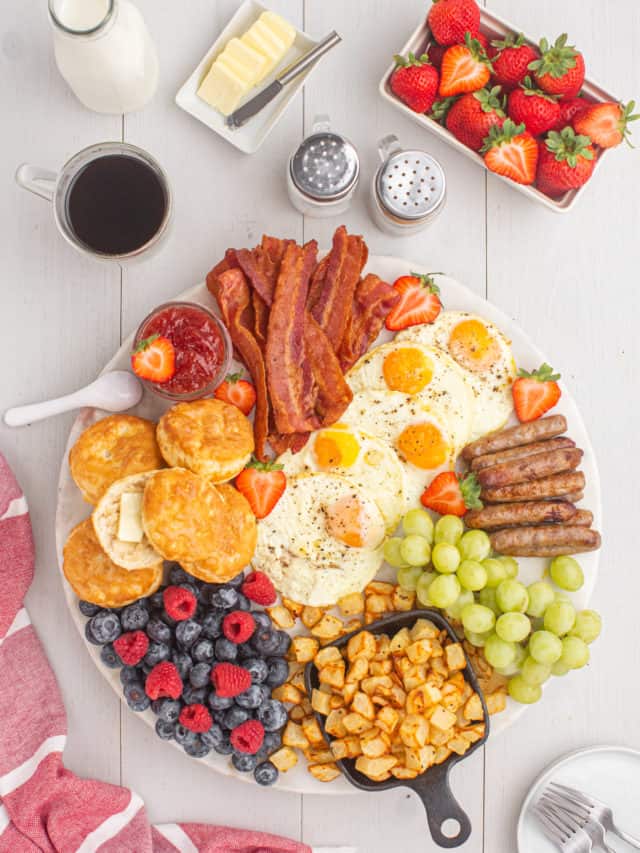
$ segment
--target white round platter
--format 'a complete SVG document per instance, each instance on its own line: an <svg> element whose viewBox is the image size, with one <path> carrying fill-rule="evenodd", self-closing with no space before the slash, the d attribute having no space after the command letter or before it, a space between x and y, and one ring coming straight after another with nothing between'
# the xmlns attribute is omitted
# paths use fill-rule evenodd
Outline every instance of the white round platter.
<svg viewBox="0 0 640 853"><path fill-rule="evenodd" d="M107 668L100 660L99 647L89 644L84 637L85 618L78 610L76 596L62 574L62 548L71 529L90 514L91 508L83 500L70 475L68 463L68 452L84 429L107 414L103 411L83 408L73 424L60 471L56 520L56 536L58 563L67 603L82 640L100 671L124 702L118 671ZM517 365L529 369L537 369L546 359L525 334L507 315L460 283L446 276L438 276L444 310L461 310L476 314L493 322L511 339L513 354ZM601 529L601 511L599 476L591 443L578 409L566 386L562 385L562 398L556 410L567 417L568 433L584 451L583 468L587 482L583 505L593 511L595 528ZM329 784L320 782L308 773L302 758L293 769L279 777L277 788L300 793L333 794L357 793L356 789L340 778ZM374 255L369 258L365 272L373 272L390 282L413 271L428 273L424 265L392 257ZM577 608L586 608L596 581L599 552L581 555L580 561L585 573L585 583L582 589L572 596ZM515 721L527 708L509 699L507 709L491 719L491 737L494 737ZM156 421L169 404L146 391L143 400L131 413ZM242 774L235 771L227 757L212 753L202 760L219 773L236 777L255 784L252 774ZM182 292L175 299L197 302L218 310L204 283ZM520 559L521 575L527 584L541 577L545 561L535 558ZM132 335L123 344L103 372L129 368ZM378 575L379 579L392 580L396 574L385 564ZM152 727L155 723L155 715L149 710L139 715ZM383 330L377 344L392 339L393 334ZM175 748L181 749L180 745L170 741Z"/></svg>

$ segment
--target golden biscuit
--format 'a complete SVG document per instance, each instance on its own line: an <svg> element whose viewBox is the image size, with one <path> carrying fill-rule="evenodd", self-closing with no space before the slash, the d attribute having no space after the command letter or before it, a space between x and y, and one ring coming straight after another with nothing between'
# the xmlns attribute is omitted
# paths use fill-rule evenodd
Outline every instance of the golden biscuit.
<svg viewBox="0 0 640 853"><path fill-rule="evenodd" d="M216 483L228 481L235 476L246 466L254 449L253 428L247 417L234 406L215 398L175 404L160 420L157 429L157 440L163 455L169 465L186 468Z"/></svg>
<svg viewBox="0 0 640 853"><path fill-rule="evenodd" d="M255 550L257 538L257 526L255 517L246 498L230 485L224 484L216 487L225 504L225 517L223 526L218 532L215 552L206 559L193 562L183 562L183 566L189 573L202 580L211 583L223 583L235 577L250 561Z"/></svg>
<svg viewBox="0 0 640 853"><path fill-rule="evenodd" d="M155 423L129 415L111 415L97 422L83 432L69 453L69 463L71 474L86 501L94 506L110 486L116 481L133 474L150 471L166 467L155 438Z"/></svg>
<svg viewBox="0 0 640 853"><path fill-rule="evenodd" d="M145 472L127 477L112 484L102 497L92 515L93 527L100 545L115 564L129 570L139 569L152 567L162 562L162 556L153 548L145 534L140 542L130 542L119 540L118 535L120 516L121 499L124 494L136 494L142 497L146 483L155 472Z"/></svg>
<svg viewBox="0 0 640 853"><path fill-rule="evenodd" d="M101 548L94 531L91 518L87 518L73 529L64 547L63 554L63 573L76 594L82 599L107 608L120 607L152 594L159 588L163 577L162 562L150 568L131 571L117 566Z"/></svg>
<svg viewBox="0 0 640 853"><path fill-rule="evenodd" d="M185 560L193 561L206 558L215 551L217 539L226 522L225 503L215 487L206 480L183 468L169 468L156 473L148 480L144 492L142 509L143 527L152 546L166 559L181 562Z"/></svg>

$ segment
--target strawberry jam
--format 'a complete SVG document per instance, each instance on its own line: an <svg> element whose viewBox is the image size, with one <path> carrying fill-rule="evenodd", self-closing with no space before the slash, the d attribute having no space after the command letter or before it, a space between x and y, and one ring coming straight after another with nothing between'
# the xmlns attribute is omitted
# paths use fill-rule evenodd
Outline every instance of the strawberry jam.
<svg viewBox="0 0 640 853"><path fill-rule="evenodd" d="M169 380L161 384L147 383L153 390L170 399L195 399L212 393L225 377L231 356L231 347L226 329L218 318L205 308L194 303L176 302L160 306L142 323L136 335L136 343L155 335L167 338L173 345L175 352L175 375Z"/></svg>

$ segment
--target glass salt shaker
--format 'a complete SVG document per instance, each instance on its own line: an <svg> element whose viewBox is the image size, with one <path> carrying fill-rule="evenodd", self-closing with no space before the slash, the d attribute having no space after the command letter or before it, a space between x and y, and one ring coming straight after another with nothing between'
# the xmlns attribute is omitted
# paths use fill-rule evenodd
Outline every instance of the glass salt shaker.
<svg viewBox="0 0 640 853"><path fill-rule="evenodd" d="M289 197L294 207L301 213L311 217L320 218L341 215L349 208L359 181L360 167L358 154L352 143L345 137L331 130L329 116L323 115L316 117L311 134L302 142L289 159L287 167L287 184Z"/></svg>
<svg viewBox="0 0 640 853"><path fill-rule="evenodd" d="M372 217L376 225L383 231L394 236L404 236L418 233L433 221L444 207L446 196L446 181L443 169L436 159L422 150L403 149L395 135L388 135L379 142L378 151L382 162L372 182L370 202Z"/></svg>

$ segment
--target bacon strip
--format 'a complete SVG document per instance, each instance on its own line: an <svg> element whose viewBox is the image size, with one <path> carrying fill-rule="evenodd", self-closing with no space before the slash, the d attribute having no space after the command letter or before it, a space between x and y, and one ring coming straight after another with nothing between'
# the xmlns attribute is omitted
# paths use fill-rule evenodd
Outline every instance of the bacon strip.
<svg viewBox="0 0 640 853"><path fill-rule="evenodd" d="M306 354L311 366L315 387L315 409L320 419L320 427L331 425L338 421L347 408L353 397L352 392L345 379L337 357L327 337L310 313L307 312L305 319L305 336Z"/></svg>
<svg viewBox="0 0 640 853"><path fill-rule="evenodd" d="M369 274L357 284L349 322L338 352L341 368L346 372L369 348L379 335L387 315L399 299L399 294L388 284L375 275Z"/></svg>

